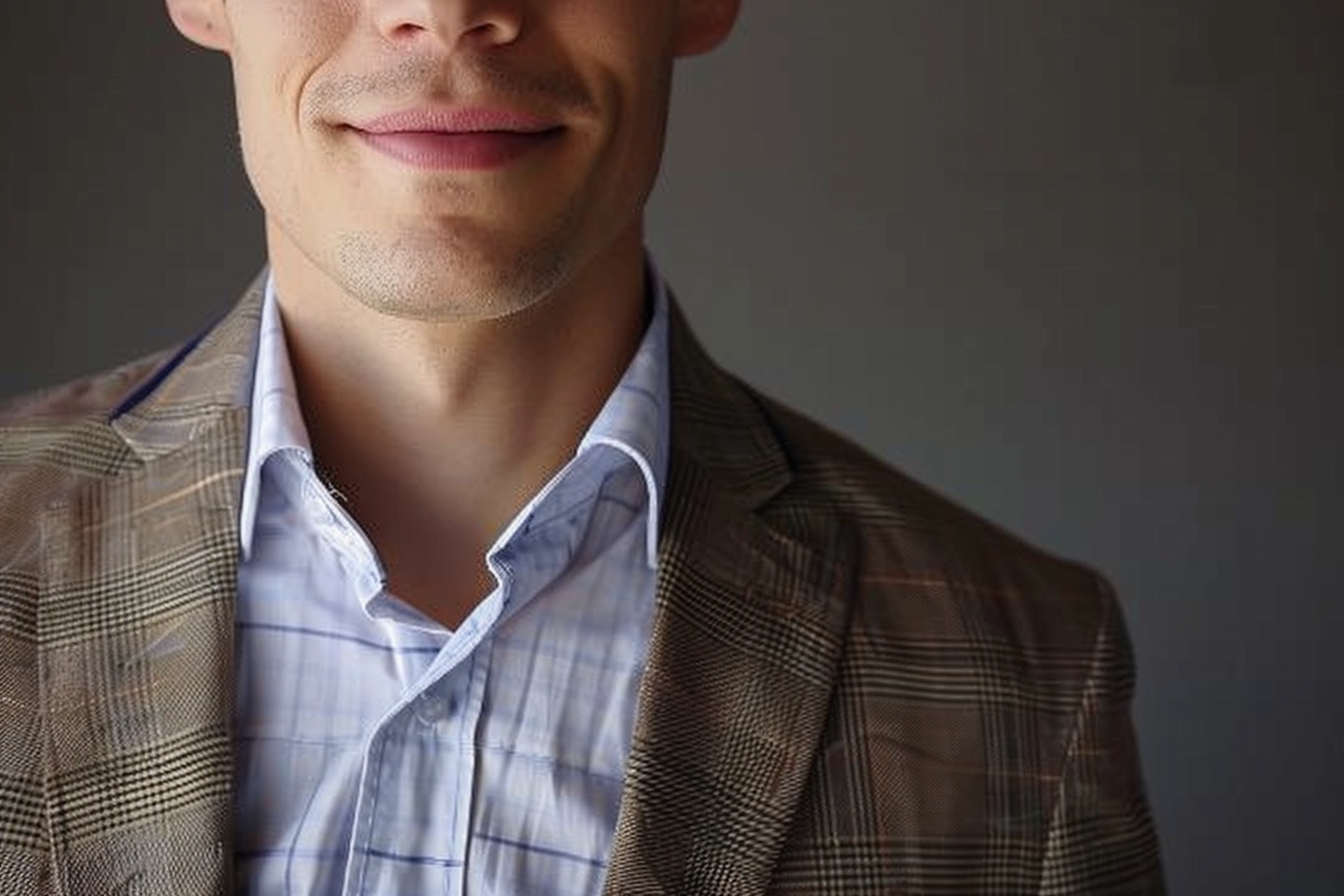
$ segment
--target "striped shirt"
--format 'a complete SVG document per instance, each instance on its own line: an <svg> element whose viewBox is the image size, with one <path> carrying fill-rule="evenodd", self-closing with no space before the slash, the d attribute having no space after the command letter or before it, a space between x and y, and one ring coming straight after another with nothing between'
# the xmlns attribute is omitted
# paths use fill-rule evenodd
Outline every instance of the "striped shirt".
<svg viewBox="0 0 1344 896"><path fill-rule="evenodd" d="M408 896L419 894L598 894L614 831L653 608L658 513L668 451L667 296L653 274L654 314L635 357L567 465L524 507L491 547L485 559L498 584L454 632L445 629L387 591L382 567L372 544L314 471L273 290L268 286L254 382L252 427L240 525L243 548L237 612L236 767L236 864L240 893Z"/></svg>

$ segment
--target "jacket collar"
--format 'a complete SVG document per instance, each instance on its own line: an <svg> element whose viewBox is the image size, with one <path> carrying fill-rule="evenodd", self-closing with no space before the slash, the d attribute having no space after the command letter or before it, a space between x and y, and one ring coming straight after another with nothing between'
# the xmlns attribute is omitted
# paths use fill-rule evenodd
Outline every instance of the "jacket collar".
<svg viewBox="0 0 1344 896"><path fill-rule="evenodd" d="M233 309L216 325L186 345L140 385L112 412L110 424L141 461L149 461L170 454L200 435L204 428L225 414L240 412L249 402L257 336L264 293L264 275L253 282Z"/></svg>

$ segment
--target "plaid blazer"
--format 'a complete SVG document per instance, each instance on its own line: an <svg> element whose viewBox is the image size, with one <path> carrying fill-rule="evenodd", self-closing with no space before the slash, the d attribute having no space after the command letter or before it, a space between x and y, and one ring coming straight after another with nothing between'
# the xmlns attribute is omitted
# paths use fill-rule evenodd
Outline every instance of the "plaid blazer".
<svg viewBox="0 0 1344 896"><path fill-rule="evenodd" d="M853 446L742 385L712 364L675 313L672 334L673 432L654 625L606 889L608 894L1149 894L1163 891L1157 844L1144 796L1129 715L1132 661L1115 598L1093 573L1034 550L882 465ZM231 709L233 605L239 556L237 520L260 292L255 286L223 321L187 349L7 404L0 412L0 893L214 895L231 893Z"/></svg>

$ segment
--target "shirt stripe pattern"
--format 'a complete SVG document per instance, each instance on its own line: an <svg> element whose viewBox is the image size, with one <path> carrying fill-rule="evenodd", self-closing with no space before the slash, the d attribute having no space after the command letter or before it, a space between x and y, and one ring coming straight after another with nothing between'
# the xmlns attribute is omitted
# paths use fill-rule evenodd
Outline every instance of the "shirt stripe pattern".
<svg viewBox="0 0 1344 896"><path fill-rule="evenodd" d="M498 585L454 632L447 630L390 594L375 548L315 471L290 367L274 287L268 284L257 356L249 453L239 530L243 548L237 610L235 860L240 892L260 894L507 894L600 892L611 846L653 609L659 498L668 463L667 295L654 275L652 320L631 364L568 463L516 516L484 558Z"/></svg>

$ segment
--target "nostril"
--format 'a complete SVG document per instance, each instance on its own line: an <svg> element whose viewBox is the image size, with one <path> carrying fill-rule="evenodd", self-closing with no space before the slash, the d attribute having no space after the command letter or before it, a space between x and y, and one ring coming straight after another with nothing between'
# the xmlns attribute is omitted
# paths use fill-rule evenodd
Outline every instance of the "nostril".
<svg viewBox="0 0 1344 896"><path fill-rule="evenodd" d="M453 0L390 0L379 7L375 16L379 29L389 41L399 43L431 37L443 47L453 48L463 41L480 46L507 44L517 40L522 28L522 17L511 0Z"/></svg>

